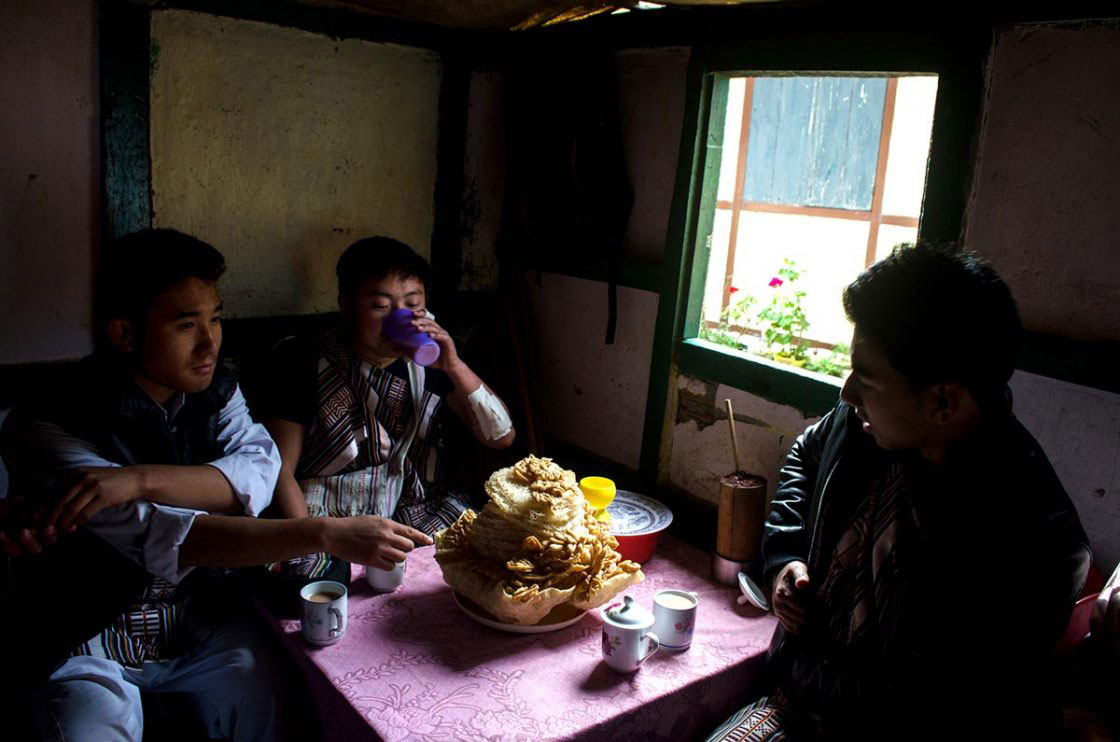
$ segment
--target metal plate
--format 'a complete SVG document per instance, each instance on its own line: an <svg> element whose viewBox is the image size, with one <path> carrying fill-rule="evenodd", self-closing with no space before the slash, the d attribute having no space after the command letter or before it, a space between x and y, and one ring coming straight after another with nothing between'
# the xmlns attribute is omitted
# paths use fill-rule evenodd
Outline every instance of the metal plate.
<svg viewBox="0 0 1120 742"><path fill-rule="evenodd" d="M623 490L618 490L614 500L606 509L611 517L611 533L615 535L640 535L662 531L670 525L673 519L672 511L664 504L650 497Z"/></svg>

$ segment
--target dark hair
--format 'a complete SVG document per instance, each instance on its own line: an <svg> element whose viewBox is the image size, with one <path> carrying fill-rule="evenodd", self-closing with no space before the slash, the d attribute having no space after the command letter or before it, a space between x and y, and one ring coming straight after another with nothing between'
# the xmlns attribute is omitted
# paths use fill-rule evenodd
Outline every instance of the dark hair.
<svg viewBox="0 0 1120 742"><path fill-rule="evenodd" d="M880 344L895 369L907 378L915 392L944 381L960 382L985 406L1002 398L1004 388L1014 369L1021 331L1020 319L1009 288L989 264L953 245L900 244L890 256L866 269L843 293L844 311L862 335Z"/></svg>
<svg viewBox="0 0 1120 742"><path fill-rule="evenodd" d="M103 334L109 321L116 318L125 318L141 328L157 295L191 277L215 283L225 271L224 256L212 246L198 239L171 229L145 229L120 237L108 246L103 253L97 283L97 322L99 334Z"/></svg>
<svg viewBox="0 0 1120 742"><path fill-rule="evenodd" d="M339 258L336 268L338 280L338 292L340 298L352 299L362 283L367 280L395 276L403 279L412 278L419 280L427 291L430 279L431 269L427 261L402 242L388 237L378 236L360 239L349 246Z"/></svg>

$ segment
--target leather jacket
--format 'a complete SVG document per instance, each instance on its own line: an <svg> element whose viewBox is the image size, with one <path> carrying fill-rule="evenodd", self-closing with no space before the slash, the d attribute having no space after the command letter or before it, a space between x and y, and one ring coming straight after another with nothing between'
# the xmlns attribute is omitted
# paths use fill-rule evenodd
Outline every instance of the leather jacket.
<svg viewBox="0 0 1120 742"><path fill-rule="evenodd" d="M994 733L1003 738L1045 738L1051 721L1045 678L1048 654L1066 626L1091 561L1088 541L1072 504L1038 443L1011 413L1009 404L951 450L945 467L935 470L913 452L899 453L879 448L849 406L842 402L796 440L783 467L763 531L763 578L769 586L780 569L792 559L807 562L810 579L806 626L795 636L779 626L771 643L769 668L774 682L790 693L801 720L814 720L801 736L829 738L983 738ZM822 523L822 504L856 491L868 473L908 454L924 481L914 499L922 545L898 621L883 627L879 651L857 655L830 643L818 621L815 588L823 580L840 523ZM962 707L960 720L953 721L953 703L981 710L982 726L944 726L976 715Z"/></svg>

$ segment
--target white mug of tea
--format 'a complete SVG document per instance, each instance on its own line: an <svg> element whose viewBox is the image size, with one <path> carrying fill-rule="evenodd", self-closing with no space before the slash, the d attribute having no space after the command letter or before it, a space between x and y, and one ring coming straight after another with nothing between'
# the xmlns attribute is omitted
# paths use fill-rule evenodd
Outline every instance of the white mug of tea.
<svg viewBox="0 0 1120 742"><path fill-rule="evenodd" d="M377 592L391 592L402 584L405 576L406 562L402 561L395 564L393 569L385 570L370 566L366 566L365 576L367 583Z"/></svg>
<svg viewBox="0 0 1120 742"><path fill-rule="evenodd" d="M605 662L610 668L619 672L630 673L639 669L641 663L657 652L660 644L657 634L649 631L655 618L648 611L633 601L630 596L625 596L622 601L609 604L602 609L600 614L603 621L602 642L602 650Z"/></svg>
<svg viewBox="0 0 1120 742"><path fill-rule="evenodd" d="M653 630L661 640L661 646L666 649L679 650L687 649L692 641L698 604L698 597L695 593L676 589L658 591L654 597L654 619Z"/></svg>
<svg viewBox="0 0 1120 742"><path fill-rule="evenodd" d="M347 587L338 582L323 580L310 583L300 590L301 605L302 609L301 632L308 642L318 645L329 645L335 643L345 635L347 626Z"/></svg>

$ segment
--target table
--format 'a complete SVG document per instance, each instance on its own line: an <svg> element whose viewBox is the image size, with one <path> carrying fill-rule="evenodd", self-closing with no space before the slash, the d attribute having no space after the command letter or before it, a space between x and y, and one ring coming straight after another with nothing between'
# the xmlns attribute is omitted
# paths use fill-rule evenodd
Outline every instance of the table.
<svg viewBox="0 0 1120 742"><path fill-rule="evenodd" d="M272 621L307 678L328 740L601 740L688 740L704 734L752 697L776 620L754 608L736 604L738 590L720 585L710 579L709 555L665 534L653 558L642 567L647 579L625 591L651 610L655 591L676 587L698 593L700 602L692 647L681 652L659 651L631 676L613 672L601 660L601 620L595 610L567 629L530 635L503 632L478 624L459 610L434 558L434 546L418 549L409 554L405 584L392 594L376 595L362 578L363 567L353 568L348 606L349 624L345 638L330 647L314 647L301 639L298 620Z"/></svg>

